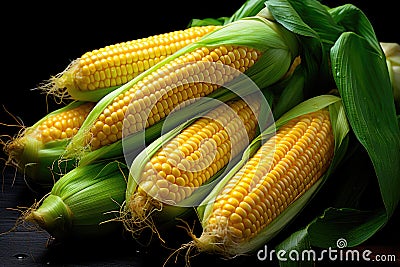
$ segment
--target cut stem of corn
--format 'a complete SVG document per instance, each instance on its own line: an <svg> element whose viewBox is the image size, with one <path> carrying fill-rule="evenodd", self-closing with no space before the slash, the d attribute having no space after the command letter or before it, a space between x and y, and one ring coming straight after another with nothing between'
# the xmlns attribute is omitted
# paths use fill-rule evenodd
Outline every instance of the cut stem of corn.
<svg viewBox="0 0 400 267"><path fill-rule="evenodd" d="M216 196L210 207L210 213L203 220L203 232L199 238L194 237L194 245L201 251L215 252L230 256L237 255L241 248L257 236L262 230L266 228L295 201L299 198L312 186L318 181L328 168L333 158L335 143L329 112L326 108L319 111L310 113L292 119L279 129L276 134L261 146L258 150L223 187Z"/></svg>
<svg viewBox="0 0 400 267"><path fill-rule="evenodd" d="M182 215L174 212L171 207L180 207L176 210L182 211L181 207L188 207L192 210L202 199L201 195L195 193L202 187L207 188L200 193L204 195L212 189L210 182L215 180L235 157L239 155L255 137L258 130L258 119L260 111L261 100L255 97L251 97L246 100L234 100L223 104L194 121L177 134L163 143L161 138L157 144L159 148L153 153L147 150L143 151L141 155L149 155L143 161L140 154L132 164L127 189L125 210L127 217L125 224L128 231L135 232L142 229L146 226L155 228L153 219L173 222L176 216ZM157 228L152 230L157 232Z"/></svg>
<svg viewBox="0 0 400 267"><path fill-rule="evenodd" d="M26 177L27 182L44 187L51 187L61 174L72 167L72 162L66 161L56 162L62 157L68 142L78 131L86 117L94 106L94 103L88 102L73 102L68 105L49 114L30 127L23 128L21 132L5 144L4 149L9 158L7 162L16 167L19 172L23 173Z"/></svg>
<svg viewBox="0 0 400 267"><path fill-rule="evenodd" d="M118 214L114 212L119 210L125 198L126 182L126 177L128 170L124 164L115 161L107 163L102 162L91 165L81 166L72 170L59 179L54 185L51 191L41 202L36 204L23 215L23 220L29 222L33 223L45 230L53 237L60 240L73 239L98 238L111 233L122 226L116 219Z"/></svg>
<svg viewBox="0 0 400 267"><path fill-rule="evenodd" d="M167 57L187 45L194 42L219 26L205 26L193 27L183 30L179 30L129 41L106 46L102 48L93 50L84 54L79 58L75 60L62 72L50 79L49 83L40 88L47 92L63 98L69 96L76 100L89 101L97 101L103 96L117 87L129 81ZM89 93L96 91L96 93Z"/></svg>

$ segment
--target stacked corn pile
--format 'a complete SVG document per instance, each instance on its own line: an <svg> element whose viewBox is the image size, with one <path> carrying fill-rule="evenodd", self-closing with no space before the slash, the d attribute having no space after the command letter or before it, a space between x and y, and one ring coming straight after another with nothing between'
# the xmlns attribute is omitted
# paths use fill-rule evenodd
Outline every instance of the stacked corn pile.
<svg viewBox="0 0 400 267"><path fill-rule="evenodd" d="M147 227L160 238L181 219L189 219L193 213L203 229L198 234L188 229L190 241L176 249L213 253L229 258L254 252L277 235L302 212L318 193L334 179L336 168L344 161L354 156L360 145L368 152L378 180L382 206L376 210L365 212L359 207L341 207L327 206L324 214L287 237L278 247L283 249L331 246L339 236L332 230L339 220L361 216L371 224L368 229L358 220L347 223L340 230L351 246L359 245L383 226L390 218L399 201L400 175L400 131L398 125L398 45L378 42L371 23L362 11L351 4L330 8L316 1L268 0L264 1L248 1L230 18L195 20L185 29L111 45L85 53L39 87L47 94L70 101L66 106L52 112L5 143L4 149L9 156L8 162L27 177L28 185L40 185L47 194L22 215L22 221L29 221L44 229L57 239L83 238L106 235L117 226L137 239Z"/></svg>

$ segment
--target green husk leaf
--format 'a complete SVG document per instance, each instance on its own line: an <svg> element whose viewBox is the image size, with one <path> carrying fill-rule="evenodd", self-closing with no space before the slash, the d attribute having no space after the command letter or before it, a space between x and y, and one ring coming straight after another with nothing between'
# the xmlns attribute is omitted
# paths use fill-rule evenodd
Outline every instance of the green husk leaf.
<svg viewBox="0 0 400 267"><path fill-rule="evenodd" d="M119 209L123 202L125 194L127 169L125 165L119 162L115 161L106 163L101 162L91 165L76 168L72 170L59 179L54 185L51 191L41 202L34 205L24 216L24 220L34 223L51 234L54 238L62 240L67 239L99 238L114 231L121 226L116 220L118 213L112 214Z"/></svg>
<svg viewBox="0 0 400 267"><path fill-rule="evenodd" d="M296 232L295 232L288 238L281 243L275 248L277 252L278 251L282 250L286 252L296 250L300 255L302 251L307 250L310 248L310 242L309 237L306 230L302 229ZM291 266L296 267L300 266L307 267L314 266L312 260L298 261L293 261L289 259L290 260L284 261L279 261L279 266L282 267L289 267Z"/></svg>
<svg viewBox="0 0 400 267"><path fill-rule="evenodd" d="M267 0L266 4L275 19L291 31L299 35L320 39L324 43L333 45L334 42L343 31L343 27L337 24L327 10L325 6L318 1L312 0L299 1L297 0ZM290 13L290 17L286 15Z"/></svg>
<svg viewBox="0 0 400 267"><path fill-rule="evenodd" d="M295 70L293 74L289 79L279 95L274 101L274 106L273 111L274 117L279 118L283 114L303 101L304 101L304 89L306 81L306 75L304 67L300 64Z"/></svg>
<svg viewBox="0 0 400 267"><path fill-rule="evenodd" d="M228 23L247 17L255 16L255 15L259 14L259 12L265 8L265 0L246 0L244 4L230 17L227 20L225 24Z"/></svg>
<svg viewBox="0 0 400 267"><path fill-rule="evenodd" d="M375 231L377 224L378 226L385 217L384 213L369 211L364 211L347 208L327 208L322 215L316 218L308 225L304 228L297 231L291 235L277 246L275 250L283 250L287 252L294 250L297 250L300 254L306 250L312 250L315 246L323 248L336 248L338 240L345 240L346 244L346 247L353 247L361 243L365 240L371 237L371 233ZM291 266L309 266L314 264L312 258L308 261L280 261L278 265L282 267ZM355 223L361 226L358 228L354 228Z"/></svg>
<svg viewBox="0 0 400 267"><path fill-rule="evenodd" d="M276 127L278 128L280 127L292 119L299 116L304 115L311 112L320 110L337 102L340 101L340 98L336 96L332 95L321 95L306 100L297 105L281 116L276 122Z"/></svg>
<svg viewBox="0 0 400 267"><path fill-rule="evenodd" d="M369 44L369 45L379 53L382 51L382 50L375 34L374 28L365 14L357 7L351 4L347 4L334 8L328 10L335 22L343 27L345 31L352 32L363 37Z"/></svg>
<svg viewBox="0 0 400 267"><path fill-rule="evenodd" d="M323 214L312 221L302 230L310 241L310 246L323 247L335 247L338 238L345 238L348 247L356 246L364 242L385 226L398 204L399 200L398 188L400 188L400 166L396 163L400 161L400 137L398 119L395 112L394 101L385 57L374 34L372 27L365 15L358 9L350 5L329 10L336 20L350 31L342 34L336 42L331 51L332 72L343 103L344 110L352 130L359 143L366 152L375 171L374 175L378 181L381 200L373 200L377 207L371 207L364 209L350 208L346 206L338 207L328 207ZM347 191L339 191L338 199L342 198L346 200L338 203L356 203L363 193L354 195L354 199L348 199ZM288 250L299 245L295 242L284 241L280 246ZM356 149L350 158L357 157L360 150ZM309 249L306 245L303 249Z"/></svg>
<svg viewBox="0 0 400 267"><path fill-rule="evenodd" d="M298 35L310 37L320 39L316 31L306 24L298 13L288 1L276 1L270 0L266 2L267 6L273 17L277 21L283 25L284 27ZM287 17L285 14L291 14Z"/></svg>
<svg viewBox="0 0 400 267"><path fill-rule="evenodd" d="M305 98L309 98L315 96L328 93L320 89L328 90L335 87L331 73L331 69L329 65L329 53L330 49L342 32L345 30L343 26L337 23L332 17L325 6L318 1L312 0L303 1L293 0L267 0L266 4L273 18L287 29L297 35L302 49L300 57L305 64L305 88L303 93Z"/></svg>
<svg viewBox="0 0 400 267"><path fill-rule="evenodd" d="M329 208L324 211L324 214L316 219L308 228L311 244L315 246L324 248L329 246L336 247L336 243L338 239L343 238L347 240L347 247L353 247L360 244L371 237L377 230L385 219L386 214L382 211L364 211L346 208ZM359 225L359 227L354 228L354 225Z"/></svg>
<svg viewBox="0 0 400 267"><path fill-rule="evenodd" d="M19 163L23 165L22 173L23 172L27 184L32 190L37 191L35 190L41 191L50 189L59 178L77 165L76 161L72 159L64 160L59 160L61 159L69 140L63 140L53 141L43 144L34 138L27 137L23 154Z"/></svg>
<svg viewBox="0 0 400 267"><path fill-rule="evenodd" d="M197 19L193 19L189 22L188 27L203 26L213 25L220 26L226 24L226 21L229 19L226 17L221 17L219 18L211 18Z"/></svg>
<svg viewBox="0 0 400 267"><path fill-rule="evenodd" d="M400 197L397 190L400 186L400 165L392 162L400 162L400 132L395 109L391 83L382 49L377 50L365 39L354 33L344 33L338 40L336 44L332 49L332 67L334 71L334 76L345 107L345 111L354 134L367 151L374 166L380 187L383 201L389 218L398 204Z"/></svg>

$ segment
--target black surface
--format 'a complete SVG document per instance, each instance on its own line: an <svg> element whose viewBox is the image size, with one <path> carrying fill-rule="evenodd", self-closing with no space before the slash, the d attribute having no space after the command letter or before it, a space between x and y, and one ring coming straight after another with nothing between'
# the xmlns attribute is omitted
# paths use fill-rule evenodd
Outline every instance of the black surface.
<svg viewBox="0 0 400 267"><path fill-rule="evenodd" d="M192 18L229 16L241 5L241 1L207 1L187 2L165 1L158 3L147 1L141 4L132 1L131 4L115 1L87 3L62 2L47 4L35 1L27 4L13 2L2 12L10 14L8 18L2 16L3 71L0 103L4 109L0 110L1 123L16 124L7 111L21 119L25 125L30 125L58 106L52 99L48 99L37 91L33 90L40 82L63 70L68 63L86 51L101 47L105 45L178 29L183 29ZM20 226L15 231L0 235L0 266L161 266L170 252L155 242L149 248L142 247L128 237L116 235L101 241L93 241L65 243L49 242L49 235L45 232ZM20 175L15 176L12 168L6 168L2 174L0 198L0 233L8 232L15 223L19 215L18 207L29 207L39 196L29 190ZM334 6L351 2L362 9L373 24L379 40L389 42L399 42L397 9L392 1L369 2L363 1L325 1L327 5ZM363 245L377 250L395 254L400 261L399 229L399 209L387 226ZM274 263L258 261L255 255L241 257L228 261L209 255L200 255L192 259L192 266L203 266L212 263L221 266L270 266ZM169 233L176 246L181 242L189 240L184 230ZM19 128L0 125L0 134L14 134ZM179 262L169 266L183 266L181 256ZM390 266L390 263L380 263L373 266ZM286 236L291 230L283 231L282 236ZM335 265L328 262L320 265ZM1 171L5 164L1 161Z"/></svg>
<svg viewBox="0 0 400 267"><path fill-rule="evenodd" d="M30 206L40 195L34 193L27 188L21 176L15 176L13 172L8 169L4 172L0 202L0 252L0 266L10 267L15 266L162 266L172 252L182 244L186 243L191 240L183 229L171 229L164 238L168 241L168 248L154 237L149 246L143 246L129 235L119 231L115 234L98 240L88 240L61 242L51 239L49 234L26 223L14 229L17 219L21 215L21 211ZM400 213L399 208L385 227L371 238L361 245L352 249L364 250L369 248L374 254L389 255L394 255L398 261L381 263L353 262L345 262L346 266L400 266L400 246L398 226L400 222ZM228 260L223 259L213 255L199 254L191 259L191 266L196 267L212 262L222 267L227 266L277 266L276 261L259 261L255 253ZM320 205L315 204L309 206L300 217L277 237L267 245L271 249L278 242L313 218L311 214L319 215ZM182 252L175 263L175 258L171 258L166 266L184 266L184 252ZM332 262L326 260L318 262L316 266L343 266L344 262ZM347 171L350 165L350 162L337 171L337 175ZM323 192L316 198L314 203L323 202L324 194ZM145 231L142 242L148 241L148 236ZM195 224L195 233L199 233L198 225ZM326 195L332 197L333 192Z"/></svg>

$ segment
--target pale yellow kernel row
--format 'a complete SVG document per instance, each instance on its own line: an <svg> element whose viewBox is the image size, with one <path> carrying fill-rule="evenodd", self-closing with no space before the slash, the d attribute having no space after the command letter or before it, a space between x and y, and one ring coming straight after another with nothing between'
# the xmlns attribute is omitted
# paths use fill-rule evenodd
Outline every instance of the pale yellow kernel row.
<svg viewBox="0 0 400 267"><path fill-rule="evenodd" d="M75 108L51 116L40 124L38 126L34 131L34 135L36 139L45 143L52 141L69 138L71 138L77 133L87 116L94 106L94 103L85 103Z"/></svg>
<svg viewBox="0 0 400 267"><path fill-rule="evenodd" d="M101 88L106 88L120 85L126 83L144 71L150 68L168 56L171 55L185 46L196 41L206 34L218 28L218 26L203 26L201 27L194 27L183 30L170 32L165 34L156 35L127 42L123 42L98 49L88 52L82 55L73 70L74 84L75 88L79 90L95 90Z"/></svg>
<svg viewBox="0 0 400 267"><path fill-rule="evenodd" d="M334 140L330 123L329 113L326 109L320 111L304 115L292 120L277 131L276 135L267 141L257 152L232 178L217 197L213 207L213 212L209 218L205 233L221 237L225 236L228 245L243 243L253 238L317 181L327 169L333 156Z"/></svg>
<svg viewBox="0 0 400 267"><path fill-rule="evenodd" d="M214 175L228 164L230 160L246 147L247 143L242 140L246 138L251 140L255 136L258 114L253 114L259 112L259 103L253 99L254 106L252 110L243 100L231 102L228 106L222 106L210 112L204 117L198 119L192 124L166 144L155 154L145 166L143 170L138 192L144 195L148 195L153 198L174 203L178 203L191 195L193 191L206 182ZM238 124L233 122L235 118L243 121L244 129L236 128L228 132L227 128L240 127ZM239 116L243 113L252 113L248 116ZM220 123L220 121L226 121L226 123ZM250 128L250 124L255 126Z"/></svg>
<svg viewBox="0 0 400 267"><path fill-rule="evenodd" d="M180 109L198 99L208 95L252 66L260 56L259 52L251 48L230 46L223 46L210 48L203 47L181 56L148 75L125 92L118 96L114 100L101 114L91 129L91 146L93 150L112 143L124 136L135 133L155 124L175 110ZM220 59L230 53L234 56L235 61L228 64L223 63ZM105 125L110 126L117 124L118 133L109 134L110 130L104 130ZM239 66L234 62L239 62Z"/></svg>

